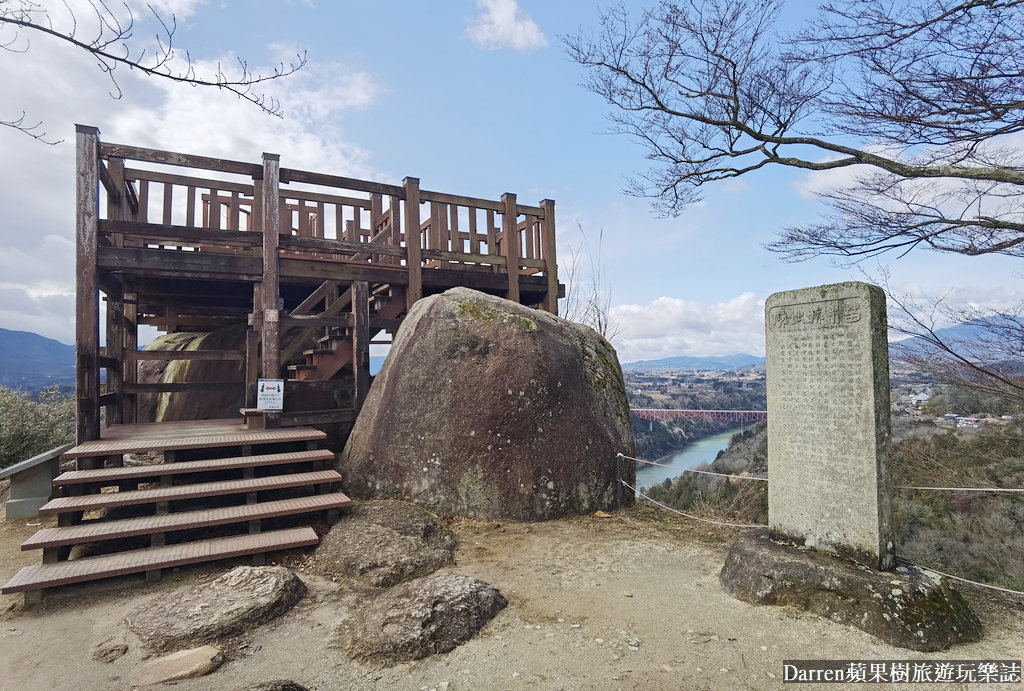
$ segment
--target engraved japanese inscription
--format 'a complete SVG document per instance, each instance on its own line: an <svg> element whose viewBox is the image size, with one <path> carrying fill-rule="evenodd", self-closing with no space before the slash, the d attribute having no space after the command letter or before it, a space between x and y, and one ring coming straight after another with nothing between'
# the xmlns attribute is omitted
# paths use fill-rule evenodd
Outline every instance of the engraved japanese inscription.
<svg viewBox="0 0 1024 691"><path fill-rule="evenodd" d="M859 560L875 568L886 569L892 565L891 503L888 458L888 367L884 296L878 288L861 283L846 283L774 294L765 304L768 359L769 489L769 522L773 536Z"/></svg>

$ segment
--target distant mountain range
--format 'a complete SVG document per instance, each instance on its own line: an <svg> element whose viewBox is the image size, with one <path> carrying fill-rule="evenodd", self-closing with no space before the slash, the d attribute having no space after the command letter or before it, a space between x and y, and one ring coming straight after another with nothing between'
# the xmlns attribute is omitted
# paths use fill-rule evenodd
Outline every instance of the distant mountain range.
<svg viewBox="0 0 1024 691"><path fill-rule="evenodd" d="M985 321L979 320L934 330L935 335L953 347L959 343L967 343L993 336ZM918 355L930 353L935 351L935 347L923 338L919 337L913 337L890 343L890 354L894 355L905 354L913 354Z"/></svg>
<svg viewBox="0 0 1024 691"><path fill-rule="evenodd" d="M63 386L73 386L75 379L75 347L29 332L8 330L0 328L0 385L16 389L38 390L55 384Z"/></svg>
<svg viewBox="0 0 1024 691"><path fill-rule="evenodd" d="M735 355L698 357L692 356L679 356L653 360L645 360L622 364L623 370L659 370L663 369L718 370L728 370L742 367L759 365L765 363L765 358L744 354L733 354Z"/></svg>
<svg viewBox="0 0 1024 691"><path fill-rule="evenodd" d="M0 329L0 385L18 389L37 390L56 384L67 387L74 385L75 347L29 332ZM730 355L701 357L682 356L622 363L623 370L660 370L667 369L704 371L732 369L751 366L763 366L765 358L742 353ZM951 343L968 341L985 335L984 323L970 322L936 330L936 334ZM925 340L914 337L890 344L891 354L924 353L933 349ZM370 357L371 371L375 375L383 363L383 356Z"/></svg>

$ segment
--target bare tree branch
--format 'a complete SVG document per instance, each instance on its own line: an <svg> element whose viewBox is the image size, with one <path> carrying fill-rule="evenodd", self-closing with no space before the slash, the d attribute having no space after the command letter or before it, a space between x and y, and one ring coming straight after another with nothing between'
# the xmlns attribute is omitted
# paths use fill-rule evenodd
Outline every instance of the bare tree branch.
<svg viewBox="0 0 1024 691"><path fill-rule="evenodd" d="M651 198L659 212L677 214L698 198L701 185L747 174L773 164L817 172L859 166L867 170L858 186L825 196L835 211L821 225L787 230L771 248L797 259L820 253L857 257L918 246L965 254L1018 253L1024 217L1016 204L990 213L973 212L970 204L949 211L936 193L926 201L929 188L960 199L987 185L994 191L985 197L1006 200L1024 184L1024 157L1018 149L998 147L1004 137L1024 130L1024 0L920 0L910 3L851 0L826 5L802 33L783 37L774 31L780 0L715 0L666 1L634 17L622 4L603 13L597 37L580 34L562 38L571 57L588 69L585 85L613 106L613 130L632 135L646 148L652 168L632 180L627 192ZM864 219L888 214L894 205L900 211L873 236L864 237ZM849 248L840 241L852 229L859 230ZM922 190L903 182L933 181ZM823 228L835 229L823 238Z"/></svg>
<svg viewBox="0 0 1024 691"><path fill-rule="evenodd" d="M660 0L653 9L634 13L622 3L602 13L597 35L577 34L561 38L569 55L587 70L584 86L604 98L612 108L613 131L633 136L645 150L651 167L630 180L627 193L651 198L656 209L672 216L699 199L701 186L778 165L812 172L852 168L851 182L816 191L829 210L818 223L785 228L768 248L796 261L826 254L853 263L889 252L902 256L917 248L973 256L996 253L1024 258L1024 149L1013 139L1024 133L1024 0L828 0L800 31L785 36L775 28L782 0ZM891 293L895 328L916 337L929 348L909 355L916 365L950 382L1024 402L1024 379L1010 361L1024 361L1024 306L1012 313L956 309L940 300L929 308ZM948 342L936 328L939 319L975 323L986 335L973 342Z"/></svg>
<svg viewBox="0 0 1024 691"><path fill-rule="evenodd" d="M218 89L232 93L270 115L282 116L281 104L258 88L270 81L293 74L308 63L304 51L287 65L281 63L269 73L252 72L245 60L238 58L235 70L227 71L218 63L212 73L199 73L188 52L184 52L184 60L180 62L173 41L178 26L174 15L166 18L148 4L148 10L160 26L155 49L151 51L134 38L136 14L127 2L112 7L103 0L87 0L93 14L85 23L66 2L60 17L51 16L51 9L31 0L0 0L0 49L10 52L28 53L32 48L31 37L44 37L79 51L94 59L99 70L109 76L112 86L111 97L118 99L123 93L114 73L118 67L138 71L147 76L174 82ZM10 127L46 143L58 143L48 139L40 121L26 120L26 112L16 118L0 119L0 126Z"/></svg>

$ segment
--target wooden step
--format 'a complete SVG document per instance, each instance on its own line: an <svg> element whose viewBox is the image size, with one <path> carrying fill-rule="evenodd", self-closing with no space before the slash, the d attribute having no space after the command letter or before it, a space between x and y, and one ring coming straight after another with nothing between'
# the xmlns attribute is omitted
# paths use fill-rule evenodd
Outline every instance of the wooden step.
<svg viewBox="0 0 1024 691"><path fill-rule="evenodd" d="M237 418L228 420L211 420L113 425L102 430L102 439L82 443L63 454L68 458L92 457L141 452L163 452L171 450L194 449L233 446L291 443L305 441L316 441L326 439L326 432L311 428L294 428L286 430L248 430L242 427Z"/></svg>
<svg viewBox="0 0 1024 691"><path fill-rule="evenodd" d="M62 473L53 480L54 485L61 486L90 483L113 482L123 480L156 477L188 473L268 466L305 462L328 461L333 460L334 454L328 450L305 451L224 458L148 465L73 471Z"/></svg>
<svg viewBox="0 0 1024 691"><path fill-rule="evenodd" d="M116 554L36 565L23 568L0 589L3 594L32 591L74 583L100 579L252 554L303 547L318 544L319 540L312 528L304 527L285 530L215 539L162 547L155 547Z"/></svg>
<svg viewBox="0 0 1024 691"><path fill-rule="evenodd" d="M351 504L351 500L343 493L331 493L252 504L109 521L101 520L91 521L73 526L41 529L20 546L23 551L42 549L131 537L156 533L223 525L282 516L345 508Z"/></svg>
<svg viewBox="0 0 1024 691"><path fill-rule="evenodd" d="M190 499L221 495L263 491L336 482L341 482L342 476L333 470L307 472L248 479L211 482L119 492L56 498L43 505L39 510L40 515L97 510L123 506Z"/></svg>

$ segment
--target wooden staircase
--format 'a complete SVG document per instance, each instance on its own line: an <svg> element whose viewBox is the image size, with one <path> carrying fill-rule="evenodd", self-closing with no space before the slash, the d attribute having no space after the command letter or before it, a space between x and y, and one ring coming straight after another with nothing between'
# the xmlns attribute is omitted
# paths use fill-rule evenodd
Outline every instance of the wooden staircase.
<svg viewBox="0 0 1024 691"><path fill-rule="evenodd" d="M324 381L333 378L346 366L354 362L357 347L353 335L355 317L350 313L340 312L347 307L351 309L351 290L347 290L337 299L327 305L318 316L331 317L345 315L350 317L350 325L323 329L318 337L309 331L303 335L307 342L312 341L315 345L302 351L303 362L287 365L290 380L305 381ZM396 331L401 321L400 317L406 310L405 288L385 284L376 287L369 292L369 333L373 334L383 330ZM297 350L294 346L282 352L282 358L297 355Z"/></svg>
<svg viewBox="0 0 1024 691"><path fill-rule="evenodd" d="M250 555L260 564L266 553L314 545L320 540L309 524L319 517L329 523L336 520L337 511L352 502L336 488L342 476L329 467L334 454L313 448L326 435L315 429L248 430L231 421L202 421L198 422L113 426L109 438L79 445L66 454L79 459L79 469L58 475L53 484L58 496L40 508L40 515L57 515L58 526L41 530L21 545L23 550L42 550L42 564L24 568L2 587L3 594L25 592L26 602L39 601L47 588L135 573L145 573L148 581L159 578L161 570L182 565ZM118 464L125 453L162 451L164 463L124 467ZM72 546L85 545L102 554L69 560Z"/></svg>

